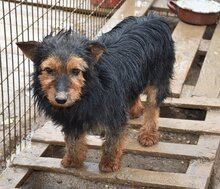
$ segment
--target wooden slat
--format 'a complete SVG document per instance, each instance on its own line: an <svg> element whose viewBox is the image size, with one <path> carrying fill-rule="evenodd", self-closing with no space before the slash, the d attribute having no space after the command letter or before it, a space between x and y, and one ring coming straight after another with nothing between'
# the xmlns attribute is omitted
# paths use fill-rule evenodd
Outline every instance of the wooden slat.
<svg viewBox="0 0 220 189"><path fill-rule="evenodd" d="M212 159L215 157L215 153L213 153L213 150L218 147L216 147L216 141L218 142L220 139L216 138L212 139L214 140L209 140L209 146L195 145L168 143L160 142L160 143L151 147L143 147L138 143L136 139L132 139L128 141L125 147L125 152L133 153L138 154L144 154L157 156L172 157L182 159L188 159L197 158ZM63 145L64 147L64 140L63 136L59 130L57 128L56 132L53 125L48 123L47 126L45 126L37 131L34 135L32 139L32 140L36 142L40 142L57 145ZM89 135L87 143L90 148L100 148L102 144L103 141L101 139L94 136ZM52 135L48 133L53 133L53 135Z"/></svg>
<svg viewBox="0 0 220 189"><path fill-rule="evenodd" d="M169 9L167 5L167 1L161 0L155 0L155 1L152 6L153 11L154 10L161 11L167 11L165 12L169 11Z"/></svg>
<svg viewBox="0 0 220 189"><path fill-rule="evenodd" d="M187 174L190 175L201 175L199 176L209 177L211 175L213 167L214 162L212 161L196 160L192 160L190 163L190 164L187 170Z"/></svg>
<svg viewBox="0 0 220 189"><path fill-rule="evenodd" d="M2 189L19 187L26 179L31 173L32 171L26 168L8 167L0 176L0 188ZM38 143L32 143L31 148L29 148L25 149L22 153L28 154L32 156L33 157L38 157L42 155L47 149L49 145L48 144Z"/></svg>
<svg viewBox="0 0 220 189"><path fill-rule="evenodd" d="M129 16L140 16L144 15L151 6L153 4L154 0L142 0L140 6L137 2L133 0L126 0L122 5L115 13L107 22L102 28L99 33L98 35L102 34L100 33L105 33L109 31L116 25L125 18Z"/></svg>
<svg viewBox="0 0 220 189"><path fill-rule="evenodd" d="M207 122L212 122L217 123L215 124L219 126L220 125L219 121L220 123L220 110L219 109L217 110L211 110L207 111L206 117L205 120Z"/></svg>
<svg viewBox="0 0 220 189"><path fill-rule="evenodd" d="M214 165L214 161L195 160L193 160L191 161L186 173L189 177L190 175L194 176L196 175L201 178L202 178L201 181L202 182L201 185L203 185L202 187L207 189L209 186L210 180L212 173Z"/></svg>
<svg viewBox="0 0 220 189"><path fill-rule="evenodd" d="M219 124L220 126L220 120L211 121L213 120L207 121L188 120L178 119L164 118L160 118L159 121L159 130L163 131L178 132L183 133L183 134L187 132L187 133L198 134L207 134L212 135L210 134L220 135L220 129ZM143 116L140 117L140 118L129 120L128 124L134 125L140 127L141 124L142 126L143 120Z"/></svg>
<svg viewBox="0 0 220 189"><path fill-rule="evenodd" d="M215 98L219 97L220 93L220 24L218 24L215 30L211 41L210 46L204 61L200 74L199 78L194 91L192 95L199 96L203 96Z"/></svg>
<svg viewBox="0 0 220 189"><path fill-rule="evenodd" d="M160 156L173 158L178 159L195 159L199 158L206 159L211 159L215 158L215 154L213 154L213 151L210 151L211 145L210 148L205 147L197 145L193 145L181 144L171 143L159 142L158 144L151 147L145 147L139 146L141 145L136 142L129 142L127 146L125 147L125 151L132 153L141 154L151 155L156 156Z"/></svg>
<svg viewBox="0 0 220 189"><path fill-rule="evenodd" d="M169 106L173 106L186 108L203 109L207 109L205 110L212 109L219 109L220 107L220 101L219 99L213 98L193 97L195 98L179 98L181 99L173 98L167 98L164 103L164 105Z"/></svg>
<svg viewBox="0 0 220 189"><path fill-rule="evenodd" d="M207 52L209 48L211 40L202 39L199 46L199 50L198 48L200 54L201 54L205 55Z"/></svg>
<svg viewBox="0 0 220 189"><path fill-rule="evenodd" d="M181 98L168 98L161 104L167 106L179 107L186 108L199 109L203 109L207 110L212 109L219 109L220 107L220 100L216 98L198 97L185 97ZM141 100L144 104L146 101L146 95L141 95Z"/></svg>
<svg viewBox="0 0 220 189"><path fill-rule="evenodd" d="M187 74L192 64L194 58L198 49L200 42L205 31L206 26L195 26L187 24L184 23L180 21L177 25L172 35L175 42L176 54L176 62L174 68L174 80L172 81L171 90L173 94L175 97L179 97L182 89L182 87L187 76Z"/></svg>
<svg viewBox="0 0 220 189"><path fill-rule="evenodd" d="M26 179L31 173L28 168L27 168L9 167L11 168L7 168L0 176L0 188L3 189L8 189L15 188L20 183L21 183L26 180Z"/></svg>
<svg viewBox="0 0 220 189"><path fill-rule="evenodd" d="M195 86L186 84L184 84L182 90L181 95L180 93L180 98L187 98L192 97L192 93L194 89Z"/></svg>
<svg viewBox="0 0 220 189"><path fill-rule="evenodd" d="M83 168L79 169L70 168L66 169L62 167L60 163L61 159L44 157L16 157L14 161L14 165L25 167L31 169L43 171L47 171L59 173L71 174L75 176L88 179L96 182L99 181L110 182L118 184L131 184L134 186L148 186L153 187L174 188L195 188L202 189L204 185L204 179L193 175L188 176L187 174L179 173L174 173L160 172L144 170L129 168L123 168L119 171L114 173L108 174L101 174L98 169L98 164L94 163L85 162Z"/></svg>

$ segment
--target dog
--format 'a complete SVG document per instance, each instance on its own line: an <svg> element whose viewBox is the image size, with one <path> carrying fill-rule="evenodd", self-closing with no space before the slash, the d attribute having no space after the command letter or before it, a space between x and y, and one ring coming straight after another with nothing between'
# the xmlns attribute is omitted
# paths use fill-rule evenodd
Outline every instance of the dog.
<svg viewBox="0 0 220 189"><path fill-rule="evenodd" d="M86 133L97 127L102 128L105 132L105 140L102 147L103 153L99 165L99 169L103 172L113 172L119 170L127 131L127 122L129 115L133 118L138 117L143 113L144 115L144 121L139 133L138 140L141 145L146 146L150 146L157 143L159 139L158 125L159 107L162 102L170 93L170 81L172 78L175 55L174 44L169 26L164 18L152 13L148 15L140 17L128 17L117 25L110 31L106 33L94 40L90 40L82 36L71 30L67 31L61 31L55 35L51 34L44 38L42 42L31 41L27 42L17 42L18 46L28 58L34 62L33 85L33 95L39 110L51 118L55 124L61 125L65 136L66 151L61 163L65 167L71 167L78 168L82 166L87 154ZM146 104L143 106L140 99L140 94L145 91L147 95Z"/></svg>

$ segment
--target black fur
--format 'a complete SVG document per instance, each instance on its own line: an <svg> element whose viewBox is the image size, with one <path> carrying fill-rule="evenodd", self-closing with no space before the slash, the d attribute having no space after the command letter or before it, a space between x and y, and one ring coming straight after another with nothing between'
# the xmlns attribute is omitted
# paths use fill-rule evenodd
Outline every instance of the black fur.
<svg viewBox="0 0 220 189"><path fill-rule="evenodd" d="M126 124L128 110L130 106L138 96L147 86L152 85L158 89L157 102L158 106L166 98L169 93L169 81L172 76L173 65L175 60L174 53L174 46L169 27L164 18L159 17L151 13L150 15L141 17L130 17L121 22L109 32L104 34L95 41L106 47L106 50L97 63L88 48L91 41L72 32L61 32L54 36L50 35L46 37L40 45L34 58L35 66L35 72L33 78L34 97L39 108L56 123L62 125L64 133L71 133L76 137L83 132L91 129L96 125L100 125L112 135L116 135ZM88 64L89 68L83 73L86 81L81 100L77 101L74 105L68 108L56 108L50 105L47 99L42 92L38 77L40 73L39 66L43 60L51 55L55 55L61 59L64 64L70 55L76 55L82 57Z"/></svg>

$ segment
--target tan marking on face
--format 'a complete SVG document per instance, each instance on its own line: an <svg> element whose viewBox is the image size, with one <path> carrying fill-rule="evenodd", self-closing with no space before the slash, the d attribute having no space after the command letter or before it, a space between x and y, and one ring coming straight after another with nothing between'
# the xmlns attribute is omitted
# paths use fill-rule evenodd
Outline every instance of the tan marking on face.
<svg viewBox="0 0 220 189"><path fill-rule="evenodd" d="M41 63L40 67L43 72L45 69L46 68L50 68L56 72L57 73L61 72L62 66L61 62L60 61L57 57L50 57L48 58Z"/></svg>
<svg viewBox="0 0 220 189"><path fill-rule="evenodd" d="M82 93L82 89L84 85L85 81L84 77L83 76L83 72L88 66L86 62L81 58L77 57L70 57L65 64L62 64L60 60L58 58L54 57L50 57L41 63L40 68L42 70L40 76L39 74L39 79L41 84L42 90L45 94L49 101L53 106L62 107L68 107L72 105L78 100L79 100ZM55 87L57 76L64 74L67 76L69 83L69 89L67 90L68 96L68 98L65 104L61 104L57 103L55 99L57 91L56 90L56 85ZM76 75L72 74L72 69L76 69L80 72ZM47 70L49 68L54 71L52 72L54 73L48 73Z"/></svg>
<svg viewBox="0 0 220 189"><path fill-rule="evenodd" d="M82 71L85 71L86 67L87 69L88 67L87 63L81 58L79 57L70 57L67 62L67 72L69 72L73 69L78 69Z"/></svg>
<svg viewBox="0 0 220 189"><path fill-rule="evenodd" d="M45 95L51 103L52 100L53 101L56 91L55 88L55 74L60 73L61 71L61 64L58 58L54 57L49 57L41 63L40 67L41 73L38 77L41 85L41 88ZM52 73L49 73L46 71L48 68L52 70Z"/></svg>
<svg viewBox="0 0 220 189"><path fill-rule="evenodd" d="M80 97L82 93L82 89L85 83L85 80L83 76L83 71L85 71L88 66L86 62L81 58L77 57L72 57L68 60L67 65L67 72L69 76L70 85L69 90L69 95L70 101L74 102L80 99ZM76 76L72 75L71 73L73 69L77 69L80 70L79 74Z"/></svg>

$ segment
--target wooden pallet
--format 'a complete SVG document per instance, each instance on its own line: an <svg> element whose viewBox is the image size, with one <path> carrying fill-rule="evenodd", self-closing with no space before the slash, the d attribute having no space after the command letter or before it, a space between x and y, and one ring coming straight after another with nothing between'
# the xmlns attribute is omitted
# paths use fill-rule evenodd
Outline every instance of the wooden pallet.
<svg viewBox="0 0 220 189"><path fill-rule="evenodd" d="M179 21L173 33L173 38L176 45L176 62L174 71L175 75L172 84L172 92L174 97L166 99L162 106L174 107L188 109L201 109L207 111L205 120L194 120L167 118L160 118L159 122L160 132L175 133L182 136L189 135L195 135L199 138L196 144L191 144L176 142L162 141L157 145L146 148L140 146L135 138L129 137L125 150L126 154L164 158L180 160L186 161L189 164L185 172L168 172L142 169L138 168L124 167L118 172L110 174L103 174L98 171L98 166L97 162L86 162L84 167L80 169L65 169L60 164L61 158L44 157L44 153L48 152L48 147L53 146L64 146L64 138L59 128L54 127L52 123L48 122L41 128L36 131L32 139L32 147L22 152L15 157L12 167L7 169L0 177L0 188L5 188L20 187L30 174L35 170L49 172L55 172L61 174L66 174L97 182L131 185L135 187L169 188L192 188L203 189L208 188L215 165L218 160L220 137L220 101L219 97L220 87L220 65L218 60L220 59L220 35L220 24L216 26L212 39L203 39L207 27L203 26L192 26ZM144 6L140 8L135 7L135 3L131 0L127 0L102 29L102 32L106 32L125 17L131 15L144 15L150 8L160 11L168 11L163 0L146 0ZM195 85L189 85L185 83L189 72L198 53L204 55L205 57L198 80ZM87 136L88 144L89 148L99 150L103 141L95 136ZM143 116L139 118L129 121L131 136L139 128L143 120ZM142 100L144 104L146 96L142 95Z"/></svg>

